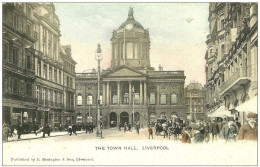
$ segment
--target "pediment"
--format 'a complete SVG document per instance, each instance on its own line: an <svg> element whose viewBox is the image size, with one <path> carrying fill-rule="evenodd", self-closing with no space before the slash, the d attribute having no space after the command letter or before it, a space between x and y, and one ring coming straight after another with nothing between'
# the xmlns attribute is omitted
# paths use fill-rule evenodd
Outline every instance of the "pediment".
<svg viewBox="0 0 260 167"><path fill-rule="evenodd" d="M132 76L137 77L141 77L146 76L146 74L139 71L126 66L125 66L112 70L108 73L104 75L107 77L134 77Z"/></svg>

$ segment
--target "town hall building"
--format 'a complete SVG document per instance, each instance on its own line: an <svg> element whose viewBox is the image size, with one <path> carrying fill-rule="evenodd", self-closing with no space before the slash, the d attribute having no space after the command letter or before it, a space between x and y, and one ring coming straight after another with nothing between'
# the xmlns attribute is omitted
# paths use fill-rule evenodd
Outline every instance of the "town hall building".
<svg viewBox="0 0 260 167"><path fill-rule="evenodd" d="M117 28L119 29L114 30L111 38L112 54L111 67L101 72L101 92L100 90L102 123L104 128L123 126L124 123L135 123L140 121L141 126L147 127L148 123L154 123L160 118L170 120L178 117L183 120L186 120L186 112L184 86L185 82L185 78L184 71L164 71L160 65L158 72L150 65L150 41L149 30L144 28L139 22L134 19L133 10L130 7L127 20ZM76 73L76 123L82 123L93 122L95 125L97 121L97 73L94 69L91 73Z"/></svg>

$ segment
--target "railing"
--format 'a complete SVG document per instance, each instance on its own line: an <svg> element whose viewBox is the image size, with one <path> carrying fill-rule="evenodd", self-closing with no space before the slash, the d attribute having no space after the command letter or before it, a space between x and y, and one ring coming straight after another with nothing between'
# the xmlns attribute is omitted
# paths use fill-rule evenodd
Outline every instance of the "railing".
<svg viewBox="0 0 260 167"><path fill-rule="evenodd" d="M11 99L16 100L27 102L35 103L37 102L35 98L34 97L26 96L28 95L23 95L16 93L3 93L3 97L7 99Z"/></svg>
<svg viewBox="0 0 260 167"><path fill-rule="evenodd" d="M236 69L238 70L232 74L223 84L220 88L220 95L224 93L227 89L229 87L236 83L238 80L239 79L243 77L246 77L245 73L244 73L242 68L238 68L240 69Z"/></svg>
<svg viewBox="0 0 260 167"><path fill-rule="evenodd" d="M97 73L76 73L76 77L80 78L93 77L97 77Z"/></svg>
<svg viewBox="0 0 260 167"><path fill-rule="evenodd" d="M148 74L151 75L161 75L159 76L164 75L173 75L184 76L184 71L148 71Z"/></svg>

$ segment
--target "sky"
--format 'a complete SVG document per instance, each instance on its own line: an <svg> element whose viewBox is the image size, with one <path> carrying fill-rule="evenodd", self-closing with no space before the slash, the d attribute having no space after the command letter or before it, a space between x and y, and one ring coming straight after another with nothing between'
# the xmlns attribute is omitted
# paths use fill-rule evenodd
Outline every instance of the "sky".
<svg viewBox="0 0 260 167"><path fill-rule="evenodd" d="M159 63L165 71L173 71L184 70L186 78L185 83L187 85L191 82L198 82L205 85L205 55L207 48L206 41L206 37L209 33L208 12L209 3L55 3L56 14L58 15L60 22L61 37L60 40L62 45L71 45L73 59L77 62L76 69L76 73L88 72L92 69L97 67L97 62L95 59L95 52L99 42L103 51L103 59L101 63L101 68L104 69L110 67L112 53L110 40L112 36L113 29L117 29L127 18L128 14L129 6L133 7L134 11L134 17L145 29L149 29L151 45L150 54L151 66L158 70Z"/></svg>

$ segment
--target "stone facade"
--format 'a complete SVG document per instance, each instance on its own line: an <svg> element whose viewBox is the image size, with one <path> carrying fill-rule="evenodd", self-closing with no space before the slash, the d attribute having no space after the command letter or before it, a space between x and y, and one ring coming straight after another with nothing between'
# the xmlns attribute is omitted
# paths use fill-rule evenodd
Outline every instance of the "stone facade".
<svg viewBox="0 0 260 167"><path fill-rule="evenodd" d="M235 117L238 117L243 124L245 116L244 112L234 112L236 107L257 95L257 19L257 3L210 3L209 10L210 33L207 40L208 49L205 56L206 62L206 106L208 111L213 112L220 106L224 106L226 110L232 111Z"/></svg>
<svg viewBox="0 0 260 167"><path fill-rule="evenodd" d="M202 88L202 85L198 83L190 83L185 89L185 102L187 110L187 116L190 117L191 120L205 120L206 118L206 114L204 106L205 104L205 90L203 86Z"/></svg>
<svg viewBox="0 0 260 167"><path fill-rule="evenodd" d="M132 9L130 9L127 20L116 30L114 30L111 40L112 52L111 68L102 71L101 78L102 82L101 91L102 103L101 108L103 127L116 127L121 126L126 122L134 123L138 121L145 127L150 123L154 123L158 118L164 118L168 120L172 119L174 115L186 120L186 109L184 101L185 97L184 92L184 84L185 80L184 71L159 71L155 71L153 67L150 66L150 56L149 52L150 44L149 32L148 29L144 29L141 24L137 22L134 18ZM77 116L82 118L82 123L85 123L89 121L96 123L97 111L97 75L96 71L88 73L80 73L76 74ZM90 112L91 118L87 118ZM133 109L134 111L134 122L133 119Z"/></svg>
<svg viewBox="0 0 260 167"><path fill-rule="evenodd" d="M4 112L4 122L11 122L15 124L18 122L25 126L35 124L42 125L46 123L50 124L55 131L60 124L65 125L64 117L64 113L67 108L67 101L65 101L68 87L65 83L64 76L67 76L67 70L66 59L68 59L71 67L69 72L72 79L75 84L75 64L76 64L71 57L70 51L64 53L60 50L66 46L60 46L59 37L61 36L59 26L59 21L58 17L55 13L55 6L51 3L5 3L3 6L4 13L3 28L4 32L3 39L4 72L3 79L5 93L4 94L3 108ZM74 112L75 92L75 85L71 89L72 94L71 99L73 107L70 108L70 112Z"/></svg>

